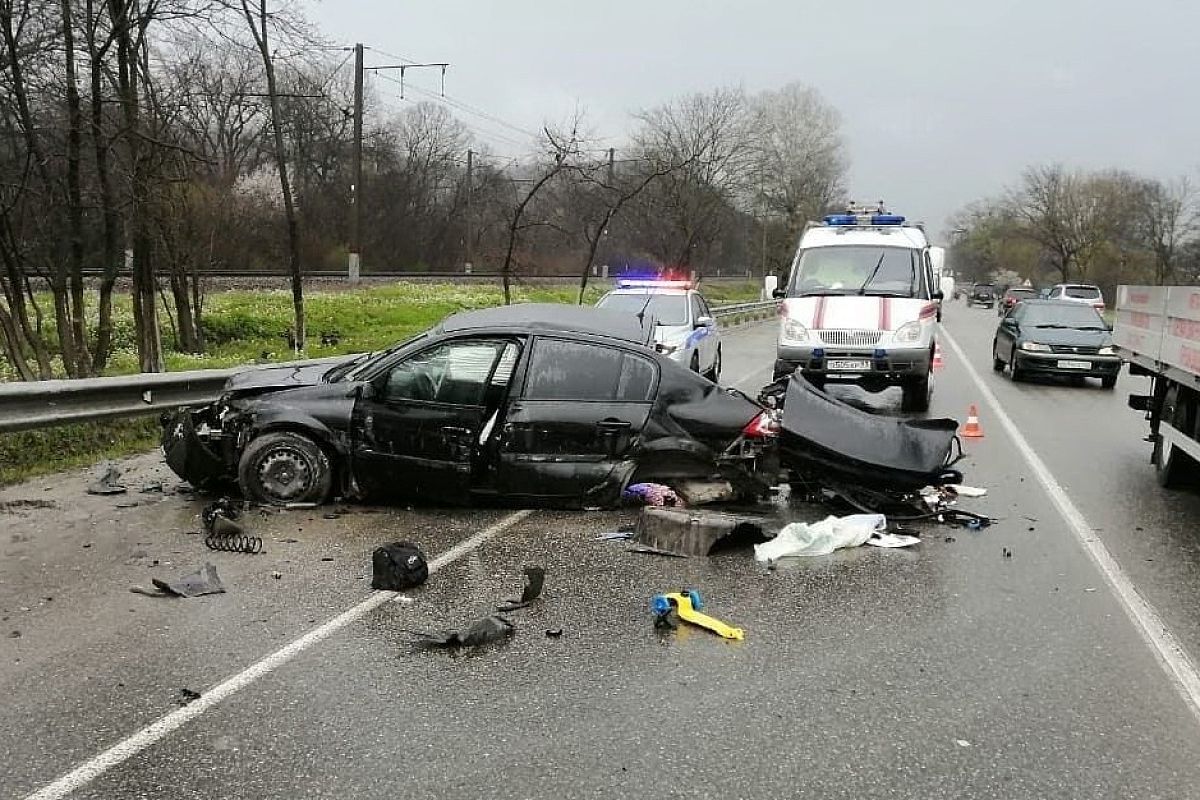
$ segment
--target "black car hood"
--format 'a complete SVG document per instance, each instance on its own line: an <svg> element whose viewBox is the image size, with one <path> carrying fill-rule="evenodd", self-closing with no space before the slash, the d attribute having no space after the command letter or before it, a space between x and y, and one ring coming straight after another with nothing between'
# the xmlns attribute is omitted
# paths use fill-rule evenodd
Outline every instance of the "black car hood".
<svg viewBox="0 0 1200 800"><path fill-rule="evenodd" d="M1056 346L1091 347L1096 348L1111 345L1111 334L1105 330L1090 330L1028 327L1021 330L1021 339Z"/></svg>
<svg viewBox="0 0 1200 800"><path fill-rule="evenodd" d="M323 376L339 362L326 361L318 364L264 367L245 371L235 375L226 382L225 392L236 395L245 395L317 385L323 383Z"/></svg>

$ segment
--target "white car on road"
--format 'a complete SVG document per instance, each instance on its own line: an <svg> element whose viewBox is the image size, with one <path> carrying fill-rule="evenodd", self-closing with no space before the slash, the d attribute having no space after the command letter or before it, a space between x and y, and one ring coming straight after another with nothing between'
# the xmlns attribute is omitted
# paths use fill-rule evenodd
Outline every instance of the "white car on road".
<svg viewBox="0 0 1200 800"><path fill-rule="evenodd" d="M719 329L707 302L691 281L663 280L619 279L616 288L604 295L597 303L598 307L647 315L655 320L655 345L658 350L677 362L705 375L715 382L720 378L722 356Z"/></svg>

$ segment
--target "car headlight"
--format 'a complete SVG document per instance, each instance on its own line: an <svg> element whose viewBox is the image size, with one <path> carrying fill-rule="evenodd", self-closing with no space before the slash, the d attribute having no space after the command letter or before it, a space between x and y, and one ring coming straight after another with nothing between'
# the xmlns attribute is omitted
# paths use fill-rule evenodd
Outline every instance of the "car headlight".
<svg viewBox="0 0 1200 800"><path fill-rule="evenodd" d="M915 320L904 324L893 334L893 341L900 343L911 343L919 341L921 334L921 326L919 321Z"/></svg>
<svg viewBox="0 0 1200 800"><path fill-rule="evenodd" d="M1101 355L1115 355L1114 347L1110 346L1102 346L1098 352Z"/></svg>
<svg viewBox="0 0 1200 800"><path fill-rule="evenodd" d="M1035 342L1025 341L1020 344L1020 349L1031 352L1050 352L1051 348L1047 345Z"/></svg>
<svg viewBox="0 0 1200 800"><path fill-rule="evenodd" d="M808 341L809 337L808 329L803 325L797 321L786 317L781 324L781 340L790 342L799 343Z"/></svg>

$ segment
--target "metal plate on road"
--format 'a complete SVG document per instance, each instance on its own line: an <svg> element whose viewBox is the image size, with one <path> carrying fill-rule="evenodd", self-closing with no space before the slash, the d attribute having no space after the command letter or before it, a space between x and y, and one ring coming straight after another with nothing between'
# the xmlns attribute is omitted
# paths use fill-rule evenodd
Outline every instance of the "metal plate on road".
<svg viewBox="0 0 1200 800"><path fill-rule="evenodd" d="M844 371L869 371L872 363L868 360L830 360L827 367L829 370Z"/></svg>
<svg viewBox="0 0 1200 800"><path fill-rule="evenodd" d="M1091 362L1086 361L1066 360L1060 360L1056 363L1058 367L1064 369L1079 369L1084 370L1091 369Z"/></svg>

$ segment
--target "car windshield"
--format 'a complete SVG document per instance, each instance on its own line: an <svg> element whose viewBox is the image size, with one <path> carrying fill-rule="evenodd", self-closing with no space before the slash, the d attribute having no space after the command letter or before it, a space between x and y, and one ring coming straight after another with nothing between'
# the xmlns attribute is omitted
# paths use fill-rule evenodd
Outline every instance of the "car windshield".
<svg viewBox="0 0 1200 800"><path fill-rule="evenodd" d="M1027 309L1022 321L1026 325L1034 327L1055 327L1085 329L1102 329L1106 327L1103 320L1095 310L1089 306L1072 304L1038 305L1022 304L1021 308Z"/></svg>
<svg viewBox="0 0 1200 800"><path fill-rule="evenodd" d="M409 344L426 337L428 333L424 332L400 342L388 348L363 354L333 367L324 374L324 380L330 383L345 380L358 380L382 360Z"/></svg>
<svg viewBox="0 0 1200 800"><path fill-rule="evenodd" d="M1101 295L1100 291L1097 287L1091 286L1066 286L1063 294L1067 297L1077 299L1096 300L1100 299Z"/></svg>
<svg viewBox="0 0 1200 800"><path fill-rule="evenodd" d="M638 313L645 309L646 313L654 318L657 324L661 326L687 325L687 296L683 294L612 293L604 297L596 304L600 307L625 312Z"/></svg>
<svg viewBox="0 0 1200 800"><path fill-rule="evenodd" d="M910 248L869 246L828 246L803 250L795 267L788 294L792 296L835 295L851 294L913 296L917 289L916 251Z"/></svg>

